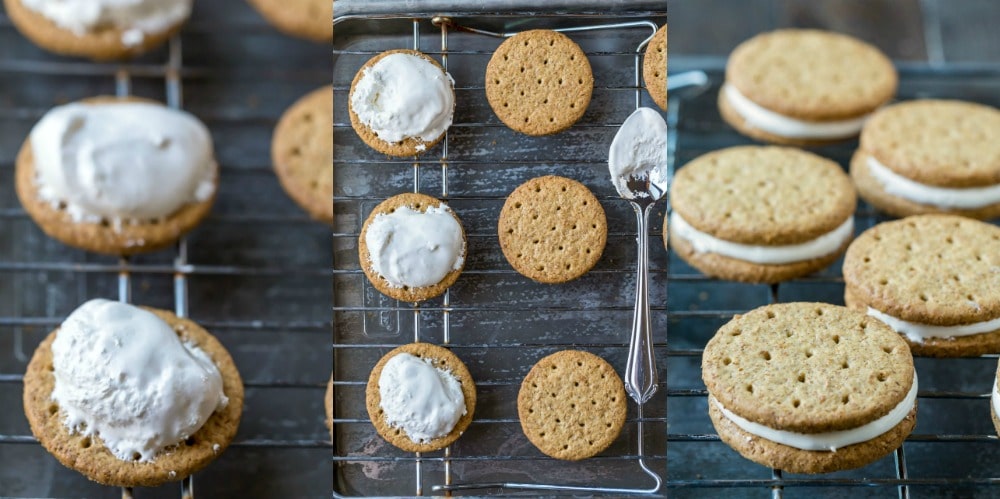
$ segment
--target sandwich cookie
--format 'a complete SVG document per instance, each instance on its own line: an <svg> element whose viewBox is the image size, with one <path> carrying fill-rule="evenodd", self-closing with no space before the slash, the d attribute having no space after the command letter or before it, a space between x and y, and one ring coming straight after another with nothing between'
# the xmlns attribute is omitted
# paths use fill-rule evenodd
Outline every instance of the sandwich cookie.
<svg viewBox="0 0 1000 499"><path fill-rule="evenodd" d="M837 306L818 303L771 304L734 317L707 344L702 359L702 376L708 390L709 415L722 441L748 459L762 465L794 473L823 473L865 466L893 452L913 430L916 422L917 381L912 357L906 343L887 326L859 312Z"/></svg>
<svg viewBox="0 0 1000 499"><path fill-rule="evenodd" d="M654 102L663 110L667 110L667 63L668 59L667 40L667 26L665 23L655 34L647 46L643 63L643 77L646 88Z"/></svg>
<svg viewBox="0 0 1000 499"><path fill-rule="evenodd" d="M142 308L122 303L98 299L85 302L39 345L30 361L24 379L24 407L32 432L44 447L63 464L104 485L127 487L150 486L180 480L204 467L226 449L238 429L244 398L242 381L227 351L215 338L193 322L166 311Z"/></svg>
<svg viewBox="0 0 1000 499"><path fill-rule="evenodd" d="M322 87L301 98L283 114L274 131L271 147L272 162L279 180L286 193L313 218L329 224L333 224L333 141L332 137L333 115L333 95L330 87Z"/></svg>
<svg viewBox="0 0 1000 499"><path fill-rule="evenodd" d="M460 220L447 205L429 195L406 193L390 198L376 206L363 225L359 239L359 260L366 276L376 289L394 299L410 302L418 302L441 295L456 281L464 266L466 253L465 235Z"/></svg>
<svg viewBox="0 0 1000 499"><path fill-rule="evenodd" d="M498 223L499 243L505 257L512 267L524 276L542 283L564 283L582 276L594 266L602 255L607 239L607 222L604 210L597 199L586 186L574 180L557 176L544 176L529 180L515 189L507 198L501 211Z"/></svg>
<svg viewBox="0 0 1000 499"><path fill-rule="evenodd" d="M470 373L460 359L447 349L426 343L413 343L395 348L380 359L371 373L366 388L366 403L368 414L377 431L385 440L402 450L410 452L427 452L444 448L458 439L471 423L476 405L476 388Z"/></svg>
<svg viewBox="0 0 1000 499"><path fill-rule="evenodd" d="M590 102L593 90L594 80L590 64L582 49L567 36L551 30L531 30L510 37L499 46L488 63L485 79L485 89L488 102L499 119L512 130L534 136L551 135L568 129L582 117Z"/></svg>
<svg viewBox="0 0 1000 499"><path fill-rule="evenodd" d="M878 112L867 122L861 135L860 147L851 161L851 174L861 197L880 210L900 217L926 213L950 213L981 219L1000 217L1000 111L990 106L966 102L942 100L914 100L886 107Z"/></svg>
<svg viewBox="0 0 1000 499"><path fill-rule="evenodd" d="M123 59L143 53L162 44L177 32L190 15L193 0L3 0L8 15L15 26L23 35L42 48L61 55L88 57L95 60Z"/></svg>
<svg viewBox="0 0 1000 499"><path fill-rule="evenodd" d="M329 0L247 0L271 25L288 35L317 42L330 42L333 38L333 2Z"/></svg>
<svg viewBox="0 0 1000 499"><path fill-rule="evenodd" d="M218 166L214 158L212 139L206 127L192 115L146 100L99 97L52 108L35 126L19 152L16 162L16 192L25 210L46 234L68 245L100 253L127 255L156 250L170 245L197 225L209 212L217 190Z"/></svg>
<svg viewBox="0 0 1000 499"><path fill-rule="evenodd" d="M853 236L853 215L856 204L855 192L848 177L836 163L807 152L792 148L745 146L720 150L698 157L677 172L671 191L672 212L668 225L670 246L684 261L708 275L724 279L754 283L775 283L806 275L830 265L845 251Z"/></svg>
<svg viewBox="0 0 1000 499"><path fill-rule="evenodd" d="M580 460L594 456L610 446L618 436L626 419L626 395L622 381L611 365L598 356L585 351L568 350L555 353L540 360L530 371L523 381L518 394L517 405L522 431L539 450L550 457L566 460Z"/></svg>
<svg viewBox="0 0 1000 499"><path fill-rule="evenodd" d="M375 150L391 156L404 157L418 155L441 141L452 123L455 105L454 80L435 60L418 51L401 49L383 52L370 60L359 70L352 83L349 96L349 112L352 126L364 142Z"/></svg>
<svg viewBox="0 0 1000 499"><path fill-rule="evenodd" d="M820 145L857 136L869 115L893 98L898 84L897 74L890 60L874 46L845 35L817 30L784 29L758 35L740 44L731 54L726 69L726 80L719 94L718 105L723 118L741 133L759 140L788 145Z"/></svg>
<svg viewBox="0 0 1000 499"><path fill-rule="evenodd" d="M907 340L914 354L938 357L965 357L1000 352L1000 227L964 217L937 214L916 216L877 225L861 234L848 250L844 261L845 303L887 324Z"/></svg>

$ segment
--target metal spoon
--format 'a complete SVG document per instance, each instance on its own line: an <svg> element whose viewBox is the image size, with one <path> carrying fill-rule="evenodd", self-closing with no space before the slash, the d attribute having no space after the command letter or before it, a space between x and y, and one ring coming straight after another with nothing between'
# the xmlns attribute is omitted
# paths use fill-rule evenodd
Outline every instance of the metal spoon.
<svg viewBox="0 0 1000 499"><path fill-rule="evenodd" d="M624 122L616 135L609 152L609 168L613 182L620 196L630 202L636 215L637 225L638 258L635 305L625 381L626 390L637 403L642 404L649 400L657 390L657 371L654 357L648 298L648 218L651 207L666 194L668 183L667 156L667 125L658 112L648 108L639 108Z"/></svg>

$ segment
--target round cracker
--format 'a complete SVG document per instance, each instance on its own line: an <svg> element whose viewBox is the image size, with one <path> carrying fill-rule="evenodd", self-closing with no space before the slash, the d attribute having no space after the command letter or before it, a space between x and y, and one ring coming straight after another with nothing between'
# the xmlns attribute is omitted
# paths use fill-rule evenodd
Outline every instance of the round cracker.
<svg viewBox="0 0 1000 499"><path fill-rule="evenodd" d="M51 347L60 329L53 330L35 350L24 377L24 409L32 432L46 450L64 465L81 473L91 480L105 485L126 487L153 486L182 479L205 467L228 447L238 429L243 407L244 395L242 380L230 355L219 341L193 321L179 317L167 311L143 307L169 324L183 341L192 343L204 351L218 368L222 377L224 394L230 399L226 407L213 413L201 428L186 441L162 452L151 462L132 462L118 459L104 445L99 436L85 436L70 433L64 422L65 415L56 402L51 399L55 378L52 370L53 356Z"/></svg>
<svg viewBox="0 0 1000 499"><path fill-rule="evenodd" d="M594 456L610 446L618 436L625 422L627 409L626 395L622 381L611 365L601 358L588 352L573 350L565 350L547 356L534 365L522 382L518 395L517 404L522 431L540 451L553 458L568 460L579 460Z"/></svg>
<svg viewBox="0 0 1000 499"><path fill-rule="evenodd" d="M330 42L333 38L333 2L329 0L247 0L251 5L271 24L280 31L288 35L317 42Z"/></svg>
<svg viewBox="0 0 1000 499"><path fill-rule="evenodd" d="M182 20L162 32L154 33L145 33L142 42L136 45L125 45L122 40L126 29L107 27L91 31L80 35L59 26L42 14L26 7L21 0L3 0L7 14L18 31L41 48L60 55L84 57L98 61L125 59L139 55L163 44L179 31L186 20Z"/></svg>
<svg viewBox="0 0 1000 499"><path fill-rule="evenodd" d="M594 84L594 80L589 61L580 47L567 36L551 30L529 30L510 37L499 46L488 63L485 79L485 89L488 102L499 119L511 129L528 135L539 136L554 134L569 128L583 116L590 102Z"/></svg>
<svg viewBox="0 0 1000 499"><path fill-rule="evenodd" d="M286 193L313 218L329 224L333 224L333 141L332 137L333 115L333 94L330 87L325 86L300 98L282 115L274 131L271 147L272 162L279 180Z"/></svg>
<svg viewBox="0 0 1000 499"><path fill-rule="evenodd" d="M94 252L122 256L154 251L171 245L196 226L210 213L218 188L218 166L216 165L215 185L211 199L186 204L177 211L161 220L126 222L116 228L109 221L93 222L74 221L63 207L53 205L39 196L32 148L29 137L23 144L16 159L15 185L17 195L26 212L47 235L68 245ZM138 102L155 103L155 101L131 97L125 98L103 96L81 100L87 104L108 104Z"/></svg>
<svg viewBox="0 0 1000 499"><path fill-rule="evenodd" d="M513 268L526 277L542 283L562 283L578 278L590 270L601 257L607 240L607 222L603 207L587 187L575 180L556 176L544 176L529 180L515 189L507 198L501 211L498 223L499 241L504 255Z"/></svg>
<svg viewBox="0 0 1000 499"><path fill-rule="evenodd" d="M847 250L843 268L845 284L852 292L852 298L861 306L874 308L886 314L906 321L943 326L950 326L987 321L1000 318L1000 281L996 269L1000 267L1000 227L968 218L951 215L920 215L877 225L862 233Z"/></svg>
<svg viewBox="0 0 1000 499"><path fill-rule="evenodd" d="M861 149L872 155L888 169L902 176L925 185L950 188L983 187L1000 184L1000 111L990 106L963 101L926 99L908 101L888 106L878 111L866 122L860 138Z"/></svg>
<svg viewBox="0 0 1000 499"><path fill-rule="evenodd" d="M667 66L668 58L667 27L665 23L655 34L647 46L643 63L643 77L646 88L654 102L663 110L667 110Z"/></svg>
<svg viewBox="0 0 1000 499"><path fill-rule="evenodd" d="M359 260L366 276L373 286L385 295L398 300L414 303L426 300L443 294L458 278L463 269L452 270L437 284L424 287L397 287L390 285L386 279L372 269L370 253L366 243L366 237L368 228L378 214L390 214L396 209L404 206L423 213L429 208L445 205L442 201L427 195L416 193L404 193L392 197L382 202L373 209L364 223L358 241ZM449 207L449 211L458 223L463 236L463 248L467 249L464 230L458 216Z"/></svg>
<svg viewBox="0 0 1000 499"><path fill-rule="evenodd" d="M820 303L785 303L764 306L735 317L721 328L707 344L702 358L702 377L710 394L735 415L770 428L799 433L821 433L857 428L883 417L904 400L914 383L915 375L912 356L906 343L888 326L862 313L843 307Z"/></svg>
<svg viewBox="0 0 1000 499"><path fill-rule="evenodd" d="M395 348L381 358L371 372L366 388L366 405L369 416L377 432L387 441L401 450L409 452L428 452L444 448L457 440L466 430L473 419L477 398L475 383L466 366L455 354L445 348L427 343L412 343ZM408 437L402 429L392 427L387 423L381 405L381 396L379 386L379 381L384 366L391 358L400 353L407 353L425 359L431 359L434 367L447 370L456 378L461 387L465 402L466 412L447 435L433 439L425 443L415 442Z"/></svg>
<svg viewBox="0 0 1000 499"><path fill-rule="evenodd" d="M671 190L673 210L697 230L723 240L744 244L770 246L800 244L832 232L853 215L856 205L856 193L849 178L837 163L806 151L782 147L741 146L719 150L698 157L677 171Z"/></svg>
<svg viewBox="0 0 1000 499"><path fill-rule="evenodd" d="M896 92L898 77L892 62L876 47L849 36L831 32L807 29L783 29L760 34L740 44L730 55L726 69L726 82L735 86L747 98L760 106L782 115L808 121L840 120L860 117L873 111L890 100Z"/></svg>
<svg viewBox="0 0 1000 499"><path fill-rule="evenodd" d="M391 143L382 139L367 125L363 123L353 109L352 97L356 87L363 77L366 70L387 56L395 54L406 54L418 57L428 61L441 70L443 74L447 74L442 66L432 58L418 51L406 49L398 49L382 52L365 63L359 70L352 82L348 99L348 108L352 127L363 141L371 148L384 154L396 157L407 157L419 155L430 149L443 139L447 132L446 131L432 141L426 142L414 137L408 137L399 142Z"/></svg>

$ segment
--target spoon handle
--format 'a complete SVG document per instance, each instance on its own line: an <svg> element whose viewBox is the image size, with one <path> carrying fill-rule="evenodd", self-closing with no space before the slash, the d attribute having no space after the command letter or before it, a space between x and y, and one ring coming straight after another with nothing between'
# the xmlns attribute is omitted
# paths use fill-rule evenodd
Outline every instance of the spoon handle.
<svg viewBox="0 0 1000 499"><path fill-rule="evenodd" d="M638 404L646 403L657 390L657 374L654 356L648 297L648 216L653 203L649 203L642 206L632 201L632 206L636 214L637 228L638 255L635 304L627 365L625 375L625 389Z"/></svg>

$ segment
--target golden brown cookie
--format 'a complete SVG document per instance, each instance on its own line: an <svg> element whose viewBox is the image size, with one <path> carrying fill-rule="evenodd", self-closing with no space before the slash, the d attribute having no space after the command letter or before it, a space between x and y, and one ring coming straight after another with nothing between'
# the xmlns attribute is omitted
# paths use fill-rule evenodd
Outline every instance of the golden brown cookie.
<svg viewBox="0 0 1000 499"><path fill-rule="evenodd" d="M283 114L274 131L271 147L272 161L279 180L287 194L315 219L333 224L333 140L332 136L333 114L333 94L330 87L326 86L303 96Z"/></svg>
<svg viewBox="0 0 1000 499"><path fill-rule="evenodd" d="M285 34L318 42L330 42L333 37L333 1L327 0L247 0L270 24Z"/></svg>
<svg viewBox="0 0 1000 499"><path fill-rule="evenodd" d="M462 361L449 350L429 343L412 343L395 348L381 358L371 372L366 389L366 405L369 416L377 432L387 441L401 450L412 452L427 452L443 448L451 444L460 437L472 421L476 404L476 387L470 373ZM425 359L431 359L435 368L448 370L460 383L465 402L466 412L448 435L424 443L414 442L400 429L389 426L383 414L379 384L379 379L385 365L391 358L400 353L407 353Z"/></svg>
<svg viewBox="0 0 1000 499"><path fill-rule="evenodd" d="M667 110L667 63L668 59L667 40L667 26L665 23L656 33L646 49L643 66L643 78L648 92L655 103L663 110Z"/></svg>
<svg viewBox="0 0 1000 499"><path fill-rule="evenodd" d="M594 80L589 61L578 45L565 35L551 30L531 30L510 37L497 48L486 67L485 85L487 100L499 119L511 129L529 135L538 136L554 134L569 128L582 117L589 104L593 90Z"/></svg>
<svg viewBox="0 0 1000 499"><path fill-rule="evenodd" d="M785 303L765 306L735 317L718 331L705 348L702 363L702 376L709 393L710 416L722 440L746 457L758 463L796 473L820 473L863 466L884 456L900 446L915 424L916 405L900 415L901 420L881 434L869 440L837 447L835 452L824 450L805 450L752 434L745 424L759 424L767 429L808 435L851 430L875 422L906 402L916 382L913 360L906 343L887 326L861 313L842 307L819 303ZM744 419L743 425L733 417Z"/></svg>
<svg viewBox="0 0 1000 499"><path fill-rule="evenodd" d="M618 437L626 418L626 395L622 381L611 365L601 358L588 352L573 350L566 350L549 355L536 363L522 382L517 401L518 413L523 432L538 449L550 457L567 460L578 460L592 457L607 448Z"/></svg>
<svg viewBox="0 0 1000 499"><path fill-rule="evenodd" d="M719 150L700 156L678 170L671 190L673 213L697 232L728 243L775 249L805 244L836 232L852 217L856 204L855 192L848 177L836 163L801 150L781 147L742 146ZM690 234L683 231L678 223L665 224L664 229L670 231L669 243L682 259L708 275L737 281L773 283L809 274L825 267L836 260L846 249L852 234L849 230L839 244L831 243L829 251L801 260L767 262L750 260L751 248L743 250L747 257L692 243Z"/></svg>
<svg viewBox="0 0 1000 499"><path fill-rule="evenodd" d="M104 445L100 438L71 434L63 421L64 416L58 405L51 399L55 381L52 365L53 359L51 347L60 329L51 332L35 351L24 376L24 409L33 434L47 450L63 464L104 485L128 487L139 486L156 486L167 482L180 480L202 469L226 449L235 435L241 418L244 396L242 380L229 354L221 343L193 321L175 316L172 312L143 307L172 326L182 340L196 345L208 355L221 373L224 393L229 400L226 407L212 414L203 426L186 441L159 455L151 462L129 462L118 459Z"/></svg>
<svg viewBox="0 0 1000 499"><path fill-rule="evenodd" d="M147 33L138 45L126 45L123 41L124 29L108 27L78 35L57 25L43 15L24 6L21 0L3 0L7 13L15 27L27 38L40 47L51 52L62 55L84 57L99 61L122 59L139 55L163 44L181 29L183 21L160 33Z"/></svg>
<svg viewBox="0 0 1000 499"><path fill-rule="evenodd" d="M363 77L366 70L374 65L382 59L390 55L399 53L413 55L430 62L444 73L444 69L436 60L418 51L406 49L397 49L383 52L372 58L363 65L353 79L348 100L348 106L352 127L363 141L370 147L384 154L397 157L406 157L418 155L430 149L444 138L446 131L430 142L425 142L417 138L409 137L399 142L391 143L382 139L367 125L363 123L353 109L351 102L351 97L354 93L356 87Z"/></svg>
<svg viewBox="0 0 1000 499"><path fill-rule="evenodd" d="M877 225L861 234L849 248L844 259L845 301L848 306L864 311L870 308L896 319L920 325L943 326L961 326L1000 319L1000 280L996 271L1000 266L1000 227L968 218L950 215L920 215ZM946 357L969 356L1000 352L1000 328L994 331L951 338L925 338L902 331L915 354Z"/></svg>
<svg viewBox="0 0 1000 499"><path fill-rule="evenodd" d="M898 190L901 186L888 184L875 176L869 164L870 157L891 173L929 188L958 189L988 188L1000 185L1000 111L992 107L968 102L930 99L909 101L882 108L867 121L861 135L861 146L851 162L851 172L861 194L869 202L880 209L898 216L926 213L951 213L983 219L1000 217L1000 200L976 206L946 206L910 197ZM960 194L957 201L967 201ZM894 193L887 192L887 188L894 189Z"/></svg>
<svg viewBox="0 0 1000 499"><path fill-rule="evenodd" d="M39 196L36 181L36 175L30 139L26 139L17 155L15 179L17 195L26 212L47 235L68 245L94 252L116 255L130 255L154 251L171 245L201 222L210 212L217 189L218 179L216 172L216 186L210 199L185 205L180 210L161 220L124 223L119 227L115 227L108 221L95 222L75 222L62 206L54 206ZM103 96L81 100L86 104L104 104L120 102L155 102L144 99L132 98L120 98Z"/></svg>
<svg viewBox="0 0 1000 499"><path fill-rule="evenodd" d="M858 117L871 112L891 99L895 93L898 81L896 72L890 60L876 47L846 35L818 30L800 29L784 29L760 34L740 44L731 54L726 67L726 82L734 86L745 96L760 106L785 116L807 121L841 120Z"/></svg>
<svg viewBox="0 0 1000 499"><path fill-rule="evenodd" d="M395 299L413 303L429 299L443 294L458 278L461 273L461 269L451 271L437 284L430 286L413 288L407 287L394 287L382 276L376 273L371 267L371 259L366 240L367 230L377 215L392 213L395 209L405 206L417 211L424 212L430 207L447 206L439 200L427 195L416 193L404 193L392 197L377 205L370 214L363 225L359 238L358 247L361 266L366 276L373 286L382 293ZM453 211L449 210L461 227L461 221ZM464 241L464 229L462 235Z"/></svg>
<svg viewBox="0 0 1000 499"><path fill-rule="evenodd" d="M563 283L580 277L592 268L601 257L607 240L607 223L604 211L598 200L586 186L574 180L556 176L544 176L529 180L515 189L508 197L501 211L498 226L500 246L508 262L522 275L542 283Z"/></svg>
<svg viewBox="0 0 1000 499"><path fill-rule="evenodd" d="M731 54L726 67L726 85L731 86L753 104L784 117L815 125L861 118L888 102L894 96L899 79L890 60L874 46L843 34L807 29L782 29L758 35L740 44ZM848 139L852 133L812 131L798 137L791 132L763 129L773 125L755 124L737 112L726 97L724 87L719 96L719 107L723 118L740 132L757 139L787 145L817 145Z"/></svg>

